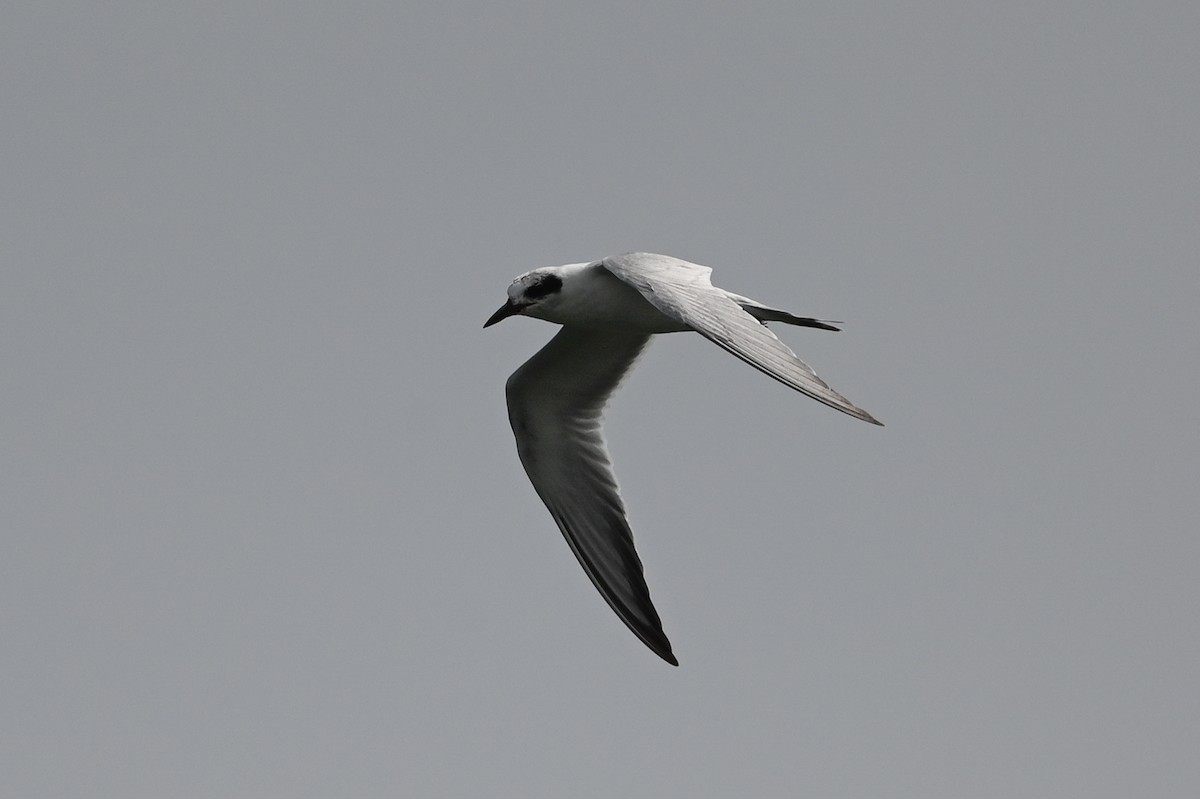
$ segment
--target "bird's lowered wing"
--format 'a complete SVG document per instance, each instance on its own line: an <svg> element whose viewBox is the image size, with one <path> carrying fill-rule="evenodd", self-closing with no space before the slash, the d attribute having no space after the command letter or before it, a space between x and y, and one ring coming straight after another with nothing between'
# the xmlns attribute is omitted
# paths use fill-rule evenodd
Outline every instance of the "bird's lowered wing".
<svg viewBox="0 0 1200 799"><path fill-rule="evenodd" d="M618 616L649 648L672 665L678 665L651 600L603 436L602 423L606 403L648 342L649 336L566 326L546 345L512 375L506 384L507 404L520 458L530 480L591 580Z"/></svg>

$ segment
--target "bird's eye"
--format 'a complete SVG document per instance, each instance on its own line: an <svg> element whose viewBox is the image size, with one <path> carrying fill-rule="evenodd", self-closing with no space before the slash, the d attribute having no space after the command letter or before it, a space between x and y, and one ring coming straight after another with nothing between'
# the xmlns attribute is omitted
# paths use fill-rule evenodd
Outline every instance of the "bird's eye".
<svg viewBox="0 0 1200 799"><path fill-rule="evenodd" d="M525 294L529 299L540 299L560 290L562 286L562 280L556 275L545 275L537 282L532 284L526 289Z"/></svg>

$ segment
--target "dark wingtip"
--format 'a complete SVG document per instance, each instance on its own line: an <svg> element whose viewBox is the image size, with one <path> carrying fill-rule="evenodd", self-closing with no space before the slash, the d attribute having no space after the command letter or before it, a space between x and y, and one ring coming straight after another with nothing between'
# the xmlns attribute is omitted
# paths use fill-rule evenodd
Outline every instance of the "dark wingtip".
<svg viewBox="0 0 1200 799"><path fill-rule="evenodd" d="M679 663L673 652L670 642L659 626L655 634L648 634L635 628L626 621L627 625L652 652L669 664L677 667ZM623 622L626 617L621 616Z"/></svg>
<svg viewBox="0 0 1200 799"><path fill-rule="evenodd" d="M630 628L652 652L669 664L677 667L679 663L673 652L671 644L659 625L654 632L648 632L644 630L639 631L627 622L626 623ZM625 616L618 613L620 617L625 621ZM654 612L652 605L649 611ZM657 622L657 614L654 618Z"/></svg>
<svg viewBox="0 0 1200 799"><path fill-rule="evenodd" d="M885 425L872 415L863 409L855 407L853 412L846 411L856 418L869 423L882 427Z"/></svg>
<svg viewBox="0 0 1200 799"><path fill-rule="evenodd" d="M655 651L664 661L673 666L678 667L679 663L671 650L669 649L663 651Z"/></svg>

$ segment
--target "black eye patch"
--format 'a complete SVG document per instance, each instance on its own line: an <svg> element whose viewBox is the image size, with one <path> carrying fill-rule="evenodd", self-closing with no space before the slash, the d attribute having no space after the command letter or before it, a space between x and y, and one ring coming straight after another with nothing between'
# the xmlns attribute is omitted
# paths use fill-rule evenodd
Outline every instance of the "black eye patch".
<svg viewBox="0 0 1200 799"><path fill-rule="evenodd" d="M550 274L541 277L538 281L529 286L525 291L526 298L534 299L540 299L560 290L562 286L562 279L556 275Z"/></svg>

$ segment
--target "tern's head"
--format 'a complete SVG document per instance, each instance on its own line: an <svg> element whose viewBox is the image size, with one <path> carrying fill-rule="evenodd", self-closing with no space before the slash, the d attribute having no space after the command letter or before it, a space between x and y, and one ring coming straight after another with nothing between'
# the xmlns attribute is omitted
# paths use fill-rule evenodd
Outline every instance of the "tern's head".
<svg viewBox="0 0 1200 799"><path fill-rule="evenodd" d="M484 327L490 326L510 316L520 314L538 317L541 311L553 306L560 296L563 285L563 280L559 273L560 267L552 267L532 270L516 278L508 288L508 301L488 319Z"/></svg>

